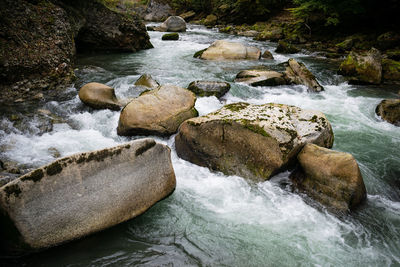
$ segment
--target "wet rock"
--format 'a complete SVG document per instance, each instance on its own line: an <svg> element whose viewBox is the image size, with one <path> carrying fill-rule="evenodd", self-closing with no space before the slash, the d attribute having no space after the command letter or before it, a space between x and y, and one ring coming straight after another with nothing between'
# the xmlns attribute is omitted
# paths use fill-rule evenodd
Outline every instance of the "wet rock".
<svg viewBox="0 0 400 267"><path fill-rule="evenodd" d="M142 86L147 87L153 89L154 89L160 86L160 84L154 79L153 79L151 75L147 74L143 74L135 83L136 86Z"/></svg>
<svg viewBox="0 0 400 267"><path fill-rule="evenodd" d="M235 79L235 82L241 82L251 86L275 86L288 84L284 77L284 75L278 72L270 70L259 70L256 69L252 70L245 70L238 73Z"/></svg>
<svg viewBox="0 0 400 267"><path fill-rule="evenodd" d="M80 89L79 93L79 97L82 102L87 105L95 109L103 109L120 110L120 106L117 99L113 88L103 84L93 82L85 85Z"/></svg>
<svg viewBox="0 0 400 267"><path fill-rule="evenodd" d="M265 59L274 59L274 58L271 52L267 50L265 50L261 57Z"/></svg>
<svg viewBox="0 0 400 267"><path fill-rule="evenodd" d="M54 158L58 158L61 157L61 153L54 147L50 147L48 150L48 151Z"/></svg>
<svg viewBox="0 0 400 267"><path fill-rule="evenodd" d="M146 26L146 30L149 31L155 31L156 29L155 28L157 27L153 26Z"/></svg>
<svg viewBox="0 0 400 267"><path fill-rule="evenodd" d="M207 16L204 21L204 25L208 27L212 27L216 25L218 17L217 19L217 16L216 16L212 14L211 14Z"/></svg>
<svg viewBox="0 0 400 267"><path fill-rule="evenodd" d="M284 41L280 40L276 49L275 52L279 53L288 54L292 54L300 52L300 49L299 49L293 45Z"/></svg>
<svg viewBox="0 0 400 267"><path fill-rule="evenodd" d="M158 31L171 32L185 32L186 30L186 24L185 20L178 16L171 16L158 27L157 28Z"/></svg>
<svg viewBox="0 0 400 267"><path fill-rule="evenodd" d="M382 62L382 68L383 78L384 82L399 82L400 84L400 62L389 59L383 59Z"/></svg>
<svg viewBox="0 0 400 267"><path fill-rule="evenodd" d="M266 180L276 173L284 170L291 164L295 162L297 154L306 143L313 143L326 147L331 147L333 143L333 132L330 124L321 112L309 110L303 110L298 107L278 104L253 105L245 103L236 103L228 105L217 111L202 117L189 119L182 124L175 138L175 145L178 156L195 164L219 171L229 175L236 175L255 180Z"/></svg>
<svg viewBox="0 0 400 267"><path fill-rule="evenodd" d="M200 53L197 53L197 57L207 60L258 60L261 56L261 52L258 48L249 46L245 46L241 43L231 42L220 40L216 41L209 47Z"/></svg>
<svg viewBox="0 0 400 267"><path fill-rule="evenodd" d="M382 80L382 56L378 49L373 48L365 53L359 53L352 51L347 57L341 64L338 73L348 77L351 83L356 84L380 84Z"/></svg>
<svg viewBox="0 0 400 267"><path fill-rule="evenodd" d="M37 249L58 245L100 231L138 216L155 204L173 192L176 184L175 176L170 156L170 150L167 146L156 143L153 139L141 139L119 146L91 152L77 154L60 159L20 177L0 189L0 210L9 222L9 227L0 229L3 237L0 241L4 247L10 250L25 247Z"/></svg>
<svg viewBox="0 0 400 267"><path fill-rule="evenodd" d="M331 209L341 212L346 212L355 208L366 199L366 189L357 162L351 154L347 153L339 152L320 147L313 144L307 144L302 150L297 157L301 167L300 171L294 175L294 183L296 187L305 192L312 198Z"/></svg>
<svg viewBox="0 0 400 267"><path fill-rule="evenodd" d="M204 97L205 96L215 96L218 98L220 98L227 93L230 89L230 84L226 82L208 81L194 81L189 84L188 89L194 93L198 96Z"/></svg>
<svg viewBox="0 0 400 267"><path fill-rule="evenodd" d="M196 99L195 95L191 92L183 88L171 85L164 85L145 93L131 101L121 112L117 129L117 133L124 136L135 135L153 135L167 136L175 133L182 122L190 118L197 116L198 113L194 107Z"/></svg>
<svg viewBox="0 0 400 267"><path fill-rule="evenodd" d="M294 58L288 60L287 65L285 72L285 77L289 83L291 83L303 85L307 86L309 91L314 92L319 92L324 90L324 89L318 82L313 74L307 69L303 63L298 63Z"/></svg>
<svg viewBox="0 0 400 267"><path fill-rule="evenodd" d="M19 167L17 162L11 161L3 161L3 169L7 172L13 174L20 174L22 173L20 168Z"/></svg>
<svg viewBox="0 0 400 267"><path fill-rule="evenodd" d="M195 17L196 13L193 11L189 11L184 13L183 13L179 15L182 18L186 21L188 21Z"/></svg>
<svg viewBox="0 0 400 267"><path fill-rule="evenodd" d="M400 99L385 99L387 100L382 100L378 106L377 107L375 113L379 116L384 120L388 122L397 126L400 126Z"/></svg>
<svg viewBox="0 0 400 267"><path fill-rule="evenodd" d="M162 36L162 40L179 40L179 34L177 33L168 33L170 34L165 34Z"/></svg>

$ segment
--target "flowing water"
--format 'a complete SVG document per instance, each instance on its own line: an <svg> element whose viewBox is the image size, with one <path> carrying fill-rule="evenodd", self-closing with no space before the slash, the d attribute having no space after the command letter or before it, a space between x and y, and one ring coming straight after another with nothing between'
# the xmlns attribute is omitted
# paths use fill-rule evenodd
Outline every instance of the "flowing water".
<svg viewBox="0 0 400 267"><path fill-rule="evenodd" d="M116 89L117 96L122 98L136 96L140 93L132 84L142 73L149 73L162 84L169 83L185 87L193 80L224 80L232 82L232 90L220 101L214 97L198 98L196 107L201 115L217 110L225 104L241 101L258 104L271 102L295 105L303 108L319 110L325 113L332 124L335 135L334 149L351 153L358 160L368 193L368 201L349 216L335 217L305 197L291 192L289 173L282 173L265 182L253 183L236 176L228 176L197 166L178 158L174 149L174 137L156 140L172 147L172 159L177 179L177 188L170 197L157 204L143 215L113 228L66 245L10 261L19 265L60 266L107 266L158 265L274 266L400 266L400 129L383 121L374 114L375 107L384 98L396 98L396 90L369 86L351 86L335 73L336 64L312 54L289 55L304 62L327 90L319 94L309 94L304 86L254 87L233 83L234 76L241 70L261 64L280 69L278 64L288 60L290 56L273 53L275 60L220 62L203 61L193 58L193 54L219 38L244 43L273 51L275 44L255 41L248 38L222 34L192 24L186 33L181 33L179 42L161 41L162 33L150 32L151 40L156 48L132 54L98 54L81 56L78 60L80 81L58 99L45 103L42 107L65 119L65 123L56 124L51 132L38 134L34 118L25 132L13 127L12 122L3 115L0 132L2 157L34 168L54 160L54 151L58 151L60 156L112 146L137 138L120 137L115 133L120 113L108 110L94 111L84 106L77 96L78 88L84 83L94 81L106 83Z"/></svg>

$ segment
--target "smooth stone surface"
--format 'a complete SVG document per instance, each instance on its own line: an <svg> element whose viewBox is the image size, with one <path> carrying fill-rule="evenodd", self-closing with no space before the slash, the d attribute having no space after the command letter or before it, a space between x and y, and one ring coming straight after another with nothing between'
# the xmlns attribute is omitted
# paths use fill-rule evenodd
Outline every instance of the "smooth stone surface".
<svg viewBox="0 0 400 267"><path fill-rule="evenodd" d="M283 85L287 84L286 79L285 81L284 75L278 72L270 70L245 70L238 73L235 79L235 82L239 82L244 83L248 85L255 86L274 86Z"/></svg>
<svg viewBox="0 0 400 267"><path fill-rule="evenodd" d="M324 91L324 89L318 82L315 77L306 67L303 63L299 63L294 59L292 58L288 60L288 65L285 72L285 77L288 81L290 83L298 84L307 86L308 90L312 92L319 92Z"/></svg>
<svg viewBox="0 0 400 267"><path fill-rule="evenodd" d="M120 110L120 106L118 101L116 97L114 89L106 85L99 83L93 82L85 85L79 90L79 97L82 102L87 105L93 108L98 109L103 109Z"/></svg>
<svg viewBox="0 0 400 267"><path fill-rule="evenodd" d="M351 154L347 153L334 151L329 149L323 148L313 144L307 144L298 155L298 160L301 167L301 174L296 175L295 183L296 187L305 192L312 198L318 201L322 204L335 211L346 212L355 208L366 198L366 189L357 162Z"/></svg>
<svg viewBox="0 0 400 267"><path fill-rule="evenodd" d="M185 32L186 30L186 23L184 19L178 16L170 16L167 20L162 23L162 24L156 29L160 31L171 32Z"/></svg>
<svg viewBox="0 0 400 267"><path fill-rule="evenodd" d="M256 47L246 46L240 43L224 41L223 39L216 41L209 47L197 55L199 58L207 60L256 60L260 59L261 55L261 51Z"/></svg>
<svg viewBox="0 0 400 267"><path fill-rule="evenodd" d="M2 246L8 249L28 248L39 249L53 246L85 236L105 229L133 218L143 213L157 202L171 194L176 186L175 176L170 156L170 150L167 146L157 143L152 139L141 139L115 147L91 152L77 154L65 157L33 171L0 188L0 208L3 218L1 218Z"/></svg>
<svg viewBox="0 0 400 267"><path fill-rule="evenodd" d="M147 87L153 89L154 89L160 86L160 85L151 75L147 74L143 74L135 83L136 86L142 86Z"/></svg>
<svg viewBox="0 0 400 267"><path fill-rule="evenodd" d="M265 50L261 57L265 59L274 59L274 58L271 52L267 50Z"/></svg>
<svg viewBox="0 0 400 267"><path fill-rule="evenodd" d="M224 95L229 91L231 87L229 83L225 82L209 81L194 81L189 84L188 89L197 95L202 97L207 96L215 96L218 98L222 97Z"/></svg>
<svg viewBox="0 0 400 267"><path fill-rule="evenodd" d="M306 110L293 106L278 104L253 105L245 103L237 103L228 105L213 113L201 117L189 119L182 124L175 138L175 145L178 156L195 164L207 167L213 170L220 171L228 175L236 175L258 181L267 180L273 175L285 169L295 162L297 154L306 143L313 143L326 147L332 147L333 141L333 134L331 126L324 114L318 111Z"/></svg>
<svg viewBox="0 0 400 267"><path fill-rule="evenodd" d="M118 135L128 136L133 135L153 135L167 136L175 133L182 122L199 114L194 107L196 99L195 94L186 89L172 85L163 85L151 91L146 92L134 99L121 111L117 131Z"/></svg>
<svg viewBox="0 0 400 267"><path fill-rule="evenodd" d="M385 99L387 100L382 100L378 106L376 108L376 114L386 121L397 126L400 126L400 99Z"/></svg>

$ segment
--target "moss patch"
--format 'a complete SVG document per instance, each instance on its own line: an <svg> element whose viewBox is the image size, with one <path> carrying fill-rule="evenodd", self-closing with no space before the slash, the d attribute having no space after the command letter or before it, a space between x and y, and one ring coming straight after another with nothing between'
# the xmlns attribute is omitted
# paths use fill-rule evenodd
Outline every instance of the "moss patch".
<svg viewBox="0 0 400 267"><path fill-rule="evenodd" d="M38 182L39 181L43 178L44 174L43 170L41 169L37 169L30 173L32 174L28 175L27 175L20 179L23 181L26 181L30 180L34 182Z"/></svg>
<svg viewBox="0 0 400 267"><path fill-rule="evenodd" d="M6 191L7 197L10 197L10 195L14 194L15 197L18 197L22 192L19 186L17 185L19 184L11 184L13 185L6 186L4 189L5 193Z"/></svg>
<svg viewBox="0 0 400 267"><path fill-rule="evenodd" d="M137 149L136 153L135 151L135 156L137 157L141 155L156 145L156 144L153 140L153 142L148 143Z"/></svg>
<svg viewBox="0 0 400 267"><path fill-rule="evenodd" d="M234 112L237 112L246 108L248 108L246 107L250 105L248 103L238 102L240 103L235 103L226 105L222 108L227 109Z"/></svg>
<svg viewBox="0 0 400 267"><path fill-rule="evenodd" d="M55 175L61 172L62 171L62 167L59 162L55 162L53 163L48 166L47 165L46 171L47 175L51 176L54 175Z"/></svg>
<svg viewBox="0 0 400 267"><path fill-rule="evenodd" d="M200 58L204 52L205 51L208 49L202 49L204 50L197 51L194 55L193 57L196 58Z"/></svg>

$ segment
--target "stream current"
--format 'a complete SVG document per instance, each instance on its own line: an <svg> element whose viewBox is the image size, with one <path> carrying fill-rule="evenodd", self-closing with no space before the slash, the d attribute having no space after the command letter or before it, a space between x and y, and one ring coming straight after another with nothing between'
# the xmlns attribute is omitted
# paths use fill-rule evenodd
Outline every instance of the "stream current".
<svg viewBox="0 0 400 267"><path fill-rule="evenodd" d="M315 54L280 55L274 52L276 44L254 41L249 38L223 34L200 26L188 25L188 31L180 34L180 41L161 41L162 32L148 32L155 48L130 54L96 54L80 56L77 61L78 82L58 99L44 103L39 108L46 109L64 119L65 123L55 124L51 132L37 134L35 120L30 123L30 131L20 131L4 115L0 120L1 157L32 167L38 167L55 159L54 150L61 156L113 146L141 137L119 137L116 132L120 112L105 110L96 111L84 106L77 95L80 86L88 82L102 82L115 88L117 96L121 98L138 96L140 92L132 85L141 74L148 73L162 84L173 84L185 87L194 80L231 81L232 89L221 101L214 97L199 97L195 105L201 116L216 110L227 104L242 101L255 104L278 103L294 105L302 108L319 110L325 113L332 125L335 136L334 150L349 152L358 160L368 194L367 202L350 215L342 217L332 215L305 197L292 192L288 172L279 174L268 181L255 183L236 176L227 176L192 164L177 157L174 147L174 136L167 138L153 137L172 148L172 160L177 180L176 190L171 196L157 204L141 216L105 231L71 243L18 259L0 259L2 261L28 266L131 266L135 265L222 266L400 266L400 128L383 121L374 114L375 107L384 98L396 98L396 89L370 86L352 86L336 73L337 65ZM232 82L239 70L259 65L280 69L279 63L287 61L291 57L305 63L325 88L324 93L309 94L304 86L252 87ZM275 60L211 62L192 58L195 52L205 48L218 38L258 46L262 51L269 49Z"/></svg>

